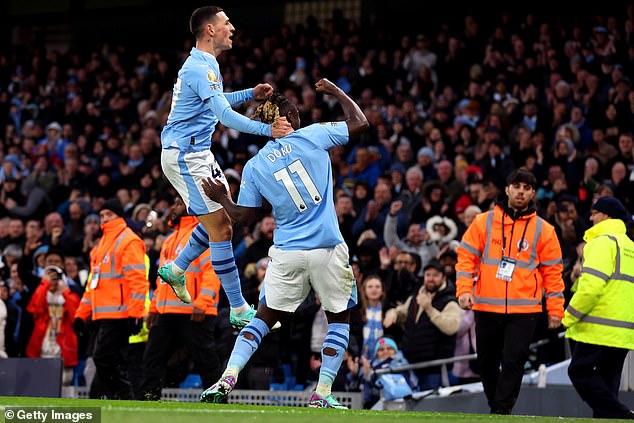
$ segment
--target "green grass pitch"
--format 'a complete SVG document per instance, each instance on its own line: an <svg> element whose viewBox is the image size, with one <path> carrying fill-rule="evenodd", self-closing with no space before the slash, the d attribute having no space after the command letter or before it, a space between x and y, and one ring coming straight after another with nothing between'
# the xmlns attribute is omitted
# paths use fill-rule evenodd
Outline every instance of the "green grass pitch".
<svg viewBox="0 0 634 423"><path fill-rule="evenodd" d="M1 418L4 423L4 406L23 406L27 407L46 406L101 407L101 423L244 423L251 422L284 423L372 423L417 421L426 423L481 422L503 422L503 421L540 423L555 422L583 422L588 423L591 419L520 416L499 416L451 413L354 410L313 409L292 407L256 406L235 404L223 405L182 402L156 402L70 399L21 397L0 397Z"/></svg>

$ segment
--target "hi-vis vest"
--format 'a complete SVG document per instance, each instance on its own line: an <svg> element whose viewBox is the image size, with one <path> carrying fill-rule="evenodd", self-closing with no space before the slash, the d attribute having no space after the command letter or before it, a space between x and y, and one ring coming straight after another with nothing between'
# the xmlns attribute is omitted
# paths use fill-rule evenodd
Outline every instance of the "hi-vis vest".
<svg viewBox="0 0 634 423"><path fill-rule="evenodd" d="M457 297L464 293L473 292L474 298L473 310L508 314L517 313L538 313L542 311L542 300L545 295L548 315L562 318L564 302L562 272L563 266L561 249L553 227L533 212L514 221L508 215L504 215L504 228L502 228L504 210L497 204L494 210L480 214L476 217L465 233L457 250L458 262L456 266L457 278ZM503 239L506 243L504 255L516 261L514 271L510 282L497 278L498 267L502 259Z"/></svg>
<svg viewBox="0 0 634 423"><path fill-rule="evenodd" d="M212 268L209 248L203 254L191 263L185 273L187 288L192 298L192 303L186 304L178 299L169 285L158 279L157 288L151 303L149 311L153 313L168 314L192 314L194 306L205 311L206 315L217 315L218 297L220 286L220 280ZM160 266L172 262L185 247L194 229L198 223L197 219L192 216L183 216L176 231L169 235L163 243L160 254Z"/></svg>
<svg viewBox="0 0 634 423"><path fill-rule="evenodd" d="M576 283L576 290L567 308L562 322L567 328L566 337L585 343L634 350L634 242L627 237L625 224L621 220L609 219L598 223L586 231L584 239L587 243L584 248L582 272Z"/></svg>
<svg viewBox="0 0 634 423"><path fill-rule="evenodd" d="M142 318L144 314L144 301L149 288L149 283L146 276L145 255L145 243L127 225L123 218L117 218L103 225L103 236L98 246L90 252L91 280L89 287L84 294L75 316L85 320L92 314L92 320L109 319Z"/></svg>
<svg viewBox="0 0 634 423"><path fill-rule="evenodd" d="M129 344L133 344L147 342L149 334L149 330L145 321L144 321L141 329L138 334L132 335L129 336ZM144 302L144 309L146 315L148 311L150 304L150 295L149 291L146 295ZM146 254L144 255L146 270L146 279L149 275L150 261L149 256ZM90 290L90 282L92 278L92 274L89 274L87 283L86 292Z"/></svg>

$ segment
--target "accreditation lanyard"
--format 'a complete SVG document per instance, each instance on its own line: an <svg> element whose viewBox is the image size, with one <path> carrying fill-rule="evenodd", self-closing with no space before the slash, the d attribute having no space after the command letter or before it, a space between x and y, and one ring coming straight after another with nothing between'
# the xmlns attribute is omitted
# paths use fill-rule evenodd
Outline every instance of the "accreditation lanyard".
<svg viewBox="0 0 634 423"><path fill-rule="evenodd" d="M96 289L98 285L100 277L100 268L105 259L110 252L117 240L127 227L128 226L124 226L117 235L113 237L107 248L100 249L106 253L97 258L92 266L92 274L91 278L90 289ZM114 252L111 253L114 255Z"/></svg>
<svg viewBox="0 0 634 423"><path fill-rule="evenodd" d="M505 228L505 214L503 211L502 218L502 255L496 274L496 278L509 282L512 280L512 276L523 244L524 242L527 229L530 219L527 220L517 249L516 259L506 256L506 246L507 248L504 226ZM517 221L513 220L509 242L508 246L509 254L510 255L512 245L512 241L515 223Z"/></svg>

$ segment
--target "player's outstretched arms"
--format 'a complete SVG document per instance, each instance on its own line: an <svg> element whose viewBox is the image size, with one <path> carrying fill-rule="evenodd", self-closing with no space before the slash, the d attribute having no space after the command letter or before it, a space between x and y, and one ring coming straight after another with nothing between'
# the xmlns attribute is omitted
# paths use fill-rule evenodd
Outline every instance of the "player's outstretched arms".
<svg viewBox="0 0 634 423"><path fill-rule="evenodd" d="M350 137L359 135L364 132L369 128L369 124L364 114L358 105L354 101L332 82L325 78L323 78L316 83L315 85L317 92L334 96L338 100L342 107L345 115L345 120L348 126L349 133Z"/></svg>
<svg viewBox="0 0 634 423"><path fill-rule="evenodd" d="M240 205L235 204L229 196L225 187L222 183L219 183L209 177L202 180L202 186L205 193L210 199L222 205L230 217L235 221L243 225L247 225L255 221L257 208L238 206Z"/></svg>

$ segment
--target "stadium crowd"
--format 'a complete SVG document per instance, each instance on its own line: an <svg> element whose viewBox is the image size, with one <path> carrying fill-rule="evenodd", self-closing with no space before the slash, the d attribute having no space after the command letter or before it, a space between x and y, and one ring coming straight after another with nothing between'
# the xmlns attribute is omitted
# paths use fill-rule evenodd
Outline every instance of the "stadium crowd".
<svg viewBox="0 0 634 423"><path fill-rule="evenodd" d="M302 125L338 119L342 110L329 98L316 95L314 82L327 77L358 101L371 126L360 139L330 151L335 181L336 212L349 249L362 303L353 314L348 354L335 390L364 388L371 398L368 373L385 347L405 356L399 362L418 361L421 354L410 346L417 335L432 336L450 356L473 352L473 316L455 306L456 323L441 329L402 327L410 304L418 303L414 321L429 304L420 291L428 270L443 272L441 290L449 292L445 301L455 302L455 248L476 214L490 209L504 190L508 173L523 165L537 177L537 207L540 215L554 226L563 252L566 302L571 296L570 288L580 271L580 257L591 204L600 196L615 196L634 214L634 9L630 4L617 16L595 16L590 22L563 24L529 14L519 17L503 12L493 25L485 26L467 15L460 26L441 25L432 33L419 29L397 35L361 26L337 13L321 27L312 16L295 28L286 26L261 37L244 30L234 34L234 48L219 57L225 90L234 91L267 82L299 106ZM188 39L179 51L143 50L105 43L92 50L49 51L42 45L16 47L0 53L0 333L0 357L64 357L67 383L84 384L84 367L92 347L90 328L78 338L64 315L74 315L88 278L91 249L99 243L99 209L114 196L122 203L128 225L143 239L150 265L148 278L153 291L162 243L172 230L166 217L177 196L160 171L160 131L168 117L175 74L193 45ZM281 329L268 336L237 386L265 389L293 378L300 389L315 379L327 323L318 298L311 296L294 315L283 318ZM235 227L233 244L246 300L256 304L276 223L268 214L251 227ZM211 149L224 170L235 199L245 163L267 140L231 130L217 125ZM215 330L220 369L237 335L228 323L228 301L221 295ZM173 345L166 385L178 386L188 374L197 372L182 345ZM554 341L533 360L533 365L561 360L565 351L554 333L547 332L545 315L534 339L549 337ZM438 387L437 368L406 375L408 382L419 380L419 387ZM478 378L476 365L455 364L451 381L470 381ZM62 277L49 277L48 265L63 269ZM253 101L238 111L249 116L256 105Z"/></svg>

